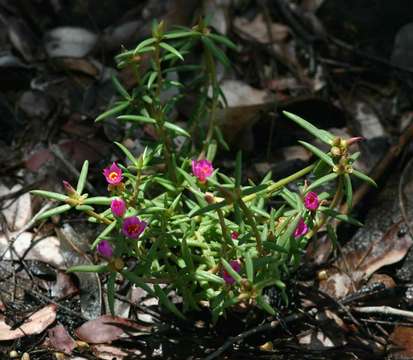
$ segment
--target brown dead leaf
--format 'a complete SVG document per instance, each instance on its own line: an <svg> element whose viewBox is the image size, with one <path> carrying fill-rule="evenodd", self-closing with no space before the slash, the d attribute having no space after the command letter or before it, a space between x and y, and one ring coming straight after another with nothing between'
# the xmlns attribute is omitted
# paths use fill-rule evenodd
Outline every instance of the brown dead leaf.
<svg viewBox="0 0 413 360"><path fill-rule="evenodd" d="M242 130L250 128L255 122L260 111L265 109L273 103L274 99L274 95L267 91L254 88L243 82L236 80L226 80L221 85L222 90L228 103L228 107L219 111L218 116L220 120L220 125L225 137L230 143L239 139L238 135Z"/></svg>
<svg viewBox="0 0 413 360"><path fill-rule="evenodd" d="M239 17L235 18L233 23L236 30L240 33L241 37L245 34L248 34L248 37L253 39L260 43L265 44L269 43L271 41L270 37L268 33L267 25L264 18L262 14L258 14L252 21L248 21L248 19ZM289 34L290 30L286 25L279 23L270 23L270 28L272 40L275 42L281 42L285 41Z"/></svg>
<svg viewBox="0 0 413 360"><path fill-rule="evenodd" d="M54 298L61 299L69 297L79 292L79 288L78 288L70 275L62 271L58 271L56 280L53 284L51 288L51 296Z"/></svg>
<svg viewBox="0 0 413 360"><path fill-rule="evenodd" d="M93 345L92 350L95 356L100 359L107 360L121 360L125 358L125 357L129 355L129 353L123 350L112 346L101 344L97 345ZM139 355L142 353L138 351L139 352L135 352L135 355Z"/></svg>
<svg viewBox="0 0 413 360"><path fill-rule="evenodd" d="M32 217L31 199L29 193L25 193L14 199L6 200L2 206L1 212L5 217L10 231L15 231L21 229L25 224L29 222ZM0 184L0 196L16 192L24 188L19 184L14 185L10 190L6 185Z"/></svg>
<svg viewBox="0 0 413 360"><path fill-rule="evenodd" d="M392 344L390 347L390 352L394 354L392 354L392 359L399 360L407 360L413 358L413 328L411 327L400 326L396 326L394 330L389 339Z"/></svg>
<svg viewBox="0 0 413 360"><path fill-rule="evenodd" d="M342 298L358 289L361 283L370 278L374 272L384 266L393 264L403 259L411 246L413 242L408 233L404 231L405 224L400 220L399 222L391 226L389 230L383 236L376 239L370 243L366 242L359 249L348 251L344 250L343 256L333 264L332 268L328 270L328 279L320 281L319 285L320 289L336 299Z"/></svg>
<svg viewBox="0 0 413 360"><path fill-rule="evenodd" d="M86 322L75 331L76 336L83 341L94 344L105 343L111 342L118 339L132 335L138 335L144 333L148 333L151 329L151 327L142 325L127 319L115 316L103 315L96 319Z"/></svg>
<svg viewBox="0 0 413 360"><path fill-rule="evenodd" d="M36 240L31 232L24 232L18 236L13 245L16 252L21 258L25 254L25 260L36 260L44 262L57 268L65 269L65 261L60 250L60 242L55 236L50 236L40 239L33 247L32 244ZM9 250L9 244L6 236L0 234L0 253L4 255L3 260L19 260L14 252ZM12 239L17 233L10 233L8 238Z"/></svg>
<svg viewBox="0 0 413 360"><path fill-rule="evenodd" d="M51 346L56 350L67 354L71 354L73 350L76 346L76 342L74 340L69 334L63 325L58 325L48 330L49 342L50 346Z"/></svg>
<svg viewBox="0 0 413 360"><path fill-rule="evenodd" d="M34 313L20 326L12 331L12 328L3 321L0 322L0 341L7 340L12 340L20 338L29 335L33 335L42 333L45 329L55 321L56 317L56 311L57 307L54 303L46 306L40 310Z"/></svg>

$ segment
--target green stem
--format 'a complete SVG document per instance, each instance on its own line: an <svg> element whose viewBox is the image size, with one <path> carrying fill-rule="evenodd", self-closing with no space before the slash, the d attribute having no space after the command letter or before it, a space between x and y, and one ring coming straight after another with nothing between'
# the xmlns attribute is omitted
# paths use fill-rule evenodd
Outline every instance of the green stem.
<svg viewBox="0 0 413 360"><path fill-rule="evenodd" d="M218 85L217 80L215 63L212 55L209 50L205 46L206 67L209 75L209 79L208 86L212 86L212 100L211 109L209 114L208 127L206 138L204 142L202 151L200 157L204 157L206 153L208 145L212 139L214 130L215 124L216 111L218 103L218 94L217 89Z"/></svg>
<svg viewBox="0 0 413 360"><path fill-rule="evenodd" d="M259 255L262 255L262 249L263 251L262 245L261 236L255 221L255 219L252 213L248 207L246 205L242 199L239 199L239 203L241 208L245 214L246 216L247 221L253 230L254 234L256 238L256 248Z"/></svg>

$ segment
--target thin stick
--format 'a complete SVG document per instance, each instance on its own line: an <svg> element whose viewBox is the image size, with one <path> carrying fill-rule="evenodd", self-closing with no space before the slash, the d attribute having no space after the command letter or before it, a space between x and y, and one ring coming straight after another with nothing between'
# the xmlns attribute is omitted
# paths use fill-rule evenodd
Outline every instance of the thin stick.
<svg viewBox="0 0 413 360"><path fill-rule="evenodd" d="M413 312L411 311L404 310L395 308L388 306L367 306L365 307L353 307L352 310L362 313L378 313L388 315L394 315L406 317L411 318L413 318Z"/></svg>

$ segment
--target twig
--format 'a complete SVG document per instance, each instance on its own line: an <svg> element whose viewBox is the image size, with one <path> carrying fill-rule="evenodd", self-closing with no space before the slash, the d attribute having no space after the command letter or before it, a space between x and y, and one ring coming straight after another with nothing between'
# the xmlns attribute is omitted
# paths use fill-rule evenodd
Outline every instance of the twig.
<svg viewBox="0 0 413 360"><path fill-rule="evenodd" d="M413 312L411 311L404 310L395 308L388 306L367 306L365 307L353 307L352 310L362 313L378 313L386 315L393 315L406 317L411 318L413 318Z"/></svg>
<svg viewBox="0 0 413 360"><path fill-rule="evenodd" d="M239 334L237 336L231 337L220 347L216 351L204 358L204 360L212 360L217 358L226 350L231 346L236 343L242 341L248 337L254 335L258 333L263 332L274 329L280 325L280 320L275 320L269 323L263 324L249 330ZM302 319L306 314L301 313L299 314L294 314L287 316L284 320L285 323L291 322Z"/></svg>

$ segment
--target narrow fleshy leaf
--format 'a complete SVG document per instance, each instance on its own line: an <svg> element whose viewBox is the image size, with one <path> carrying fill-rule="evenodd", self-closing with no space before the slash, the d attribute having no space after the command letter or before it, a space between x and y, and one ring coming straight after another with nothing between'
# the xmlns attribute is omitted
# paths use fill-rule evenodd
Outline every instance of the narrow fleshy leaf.
<svg viewBox="0 0 413 360"><path fill-rule="evenodd" d="M230 66L230 62L229 60L223 51L218 48L208 37L204 36L201 39L204 44L209 50L216 59L225 66L228 67Z"/></svg>
<svg viewBox="0 0 413 360"><path fill-rule="evenodd" d="M113 82L115 87L120 95L126 100L131 100L131 98L127 91L119 81L116 77L117 76L112 75L112 82Z"/></svg>
<svg viewBox="0 0 413 360"><path fill-rule="evenodd" d="M89 164L88 160L85 160L82 167L79 177L76 189L76 191L78 194L82 194L84 187L86 183L88 172Z"/></svg>
<svg viewBox="0 0 413 360"><path fill-rule="evenodd" d="M43 197L54 200L62 201L66 201L69 197L66 195L65 195L58 193L41 190L33 190L29 192L35 195Z"/></svg>
<svg viewBox="0 0 413 360"><path fill-rule="evenodd" d="M180 127L172 123L168 122L164 122L164 127L176 133L176 134L188 137L192 137L191 136L187 131Z"/></svg>
<svg viewBox="0 0 413 360"><path fill-rule="evenodd" d="M368 176L361 172L353 169L352 174L353 175L357 177L366 182L375 187L377 187L377 185L375 181Z"/></svg>
<svg viewBox="0 0 413 360"><path fill-rule="evenodd" d="M225 269L228 273L238 284L240 283L242 279L241 277L232 267L226 260L222 258L221 261L221 262Z"/></svg>
<svg viewBox="0 0 413 360"><path fill-rule="evenodd" d="M270 314L271 315L276 315L276 312L270 304L266 301L262 295L259 295L256 300L259 307Z"/></svg>
<svg viewBox="0 0 413 360"><path fill-rule="evenodd" d="M119 113L125 109L129 106L129 102L123 102L110 109L98 116L95 120L95 122L98 122L102 120L115 115Z"/></svg>
<svg viewBox="0 0 413 360"><path fill-rule="evenodd" d="M138 115L124 115L117 117L117 119L126 121L137 122L147 123L152 124L156 124L156 120L152 118L144 116Z"/></svg>
<svg viewBox="0 0 413 360"><path fill-rule="evenodd" d="M226 46L231 49L237 51L238 49L237 45L235 44L230 40L227 37L216 34L215 34L210 33L210 34L206 35L214 41L221 43L221 44Z"/></svg>
<svg viewBox="0 0 413 360"><path fill-rule="evenodd" d="M83 202L84 205L110 205L113 199L114 198L99 196L95 197L93 197L85 199Z"/></svg>
<svg viewBox="0 0 413 360"><path fill-rule="evenodd" d="M296 115L286 111L283 111L283 114L287 117L295 122L306 130L314 136L329 145L331 145L332 142L334 138L334 135L324 130L319 129L307 121L300 117Z"/></svg>
<svg viewBox="0 0 413 360"><path fill-rule="evenodd" d="M138 167L138 163L137 160L127 148L122 144L118 142L114 142L122 151L125 155L131 162L133 164L137 167Z"/></svg>
<svg viewBox="0 0 413 360"><path fill-rule="evenodd" d="M350 211L352 207L353 197L352 185L350 175L348 174L344 174L344 187L346 196L346 200L347 206L349 210Z"/></svg>
<svg viewBox="0 0 413 360"><path fill-rule="evenodd" d="M251 256L252 255L248 252L246 252L245 257L245 268L247 277L250 283L252 284L254 280L254 273L253 262Z"/></svg>
<svg viewBox="0 0 413 360"><path fill-rule="evenodd" d="M333 209L322 207L320 207L319 210L323 213L331 217L338 219L338 220L346 222L356 226L363 226L363 224L357 220L345 214L342 214Z"/></svg>
<svg viewBox="0 0 413 360"><path fill-rule="evenodd" d="M156 39L152 37L147 39L146 39L139 44L138 45L135 49L134 52L135 55L140 52L140 50L146 47L155 43L156 41Z"/></svg>
<svg viewBox="0 0 413 360"><path fill-rule="evenodd" d="M115 228L116 224L116 221L114 221L110 224L103 230L92 244L91 247L92 250L94 250L99 243L105 236L109 235L111 231Z"/></svg>
<svg viewBox="0 0 413 360"><path fill-rule="evenodd" d="M108 265L106 264L100 264L98 265L80 265L71 267L68 269L67 270L68 273L81 272L88 272L99 273L103 273L108 271Z"/></svg>
<svg viewBox="0 0 413 360"><path fill-rule="evenodd" d="M176 49L167 43L163 42L162 42L158 45L161 47L172 54L179 58L179 59L184 60L184 59L180 52Z"/></svg>
<svg viewBox="0 0 413 360"><path fill-rule="evenodd" d="M185 316L179 311L175 304L171 302L171 301L165 293L160 287L157 283L154 286L155 292L159 299L161 304L165 306L167 309L180 318L184 320L185 320Z"/></svg>
<svg viewBox="0 0 413 360"><path fill-rule="evenodd" d="M311 152L325 162L332 167L334 166L334 162L333 162L332 158L316 147L311 144L308 143L303 141L299 141L300 145L301 144Z"/></svg>
<svg viewBox="0 0 413 360"><path fill-rule="evenodd" d="M63 205L62 205L52 209L46 211L37 216L36 217L36 221L45 219L62 213L67 211L71 209L71 207L69 204L65 204Z"/></svg>
<svg viewBox="0 0 413 360"><path fill-rule="evenodd" d="M307 189L307 191L310 191L328 182L335 180L339 175L336 173L331 173L329 174L324 176L316 180L312 183L310 185Z"/></svg>
<svg viewBox="0 0 413 360"><path fill-rule="evenodd" d="M116 272L113 272L109 274L107 284L107 297L109 308L110 311L112 316L115 316L115 310L114 306L115 300L115 288Z"/></svg>

